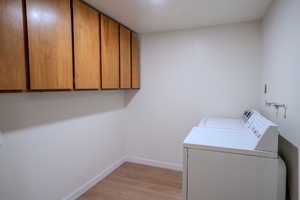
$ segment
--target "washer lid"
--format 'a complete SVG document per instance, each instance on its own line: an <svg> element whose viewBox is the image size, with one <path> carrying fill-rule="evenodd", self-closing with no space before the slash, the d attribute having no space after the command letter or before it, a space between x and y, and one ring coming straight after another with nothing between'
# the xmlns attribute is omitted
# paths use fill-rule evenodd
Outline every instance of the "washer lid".
<svg viewBox="0 0 300 200"><path fill-rule="evenodd" d="M184 147L188 148L192 148L215 151L234 153L264 157L277 158L278 156L276 152L260 151L256 149L257 142L257 138L250 132L246 130L242 131L227 130L207 128L194 127L184 141Z"/></svg>
<svg viewBox="0 0 300 200"><path fill-rule="evenodd" d="M227 129L240 130L245 129L245 124L243 120L242 119L226 118L205 118L207 119L203 119L199 125L199 127L210 128Z"/></svg>

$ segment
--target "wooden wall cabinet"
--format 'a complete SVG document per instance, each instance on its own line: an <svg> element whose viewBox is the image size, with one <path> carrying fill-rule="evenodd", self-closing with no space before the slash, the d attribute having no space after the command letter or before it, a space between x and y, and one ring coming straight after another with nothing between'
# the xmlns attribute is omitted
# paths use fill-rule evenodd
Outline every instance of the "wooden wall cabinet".
<svg viewBox="0 0 300 200"><path fill-rule="evenodd" d="M128 29L121 25L120 26L120 88L123 89L130 89L131 87L131 33Z"/></svg>
<svg viewBox="0 0 300 200"><path fill-rule="evenodd" d="M139 39L137 34L132 32L131 37L131 50L132 68L132 88L135 89L139 89L140 87L140 58L139 51L140 53L139 44Z"/></svg>
<svg viewBox="0 0 300 200"><path fill-rule="evenodd" d="M74 58L75 64L74 68L75 72L75 89L101 89L100 76L100 28L99 13L95 10L86 4L79 0L73 0L73 19L74 27L73 25L74 43Z"/></svg>
<svg viewBox="0 0 300 200"><path fill-rule="evenodd" d="M105 16L106 15L101 15L101 56L102 64L101 68L102 82L102 89L118 89L119 87L119 74L120 76L119 69L119 34L119 24L111 19Z"/></svg>
<svg viewBox="0 0 300 200"><path fill-rule="evenodd" d="M30 87L33 90L68 90L73 88L72 40L71 11L70 0L26 0L27 10L28 34L29 49Z"/></svg>
<svg viewBox="0 0 300 200"><path fill-rule="evenodd" d="M25 45L24 34L24 16L23 9L22 0L1 0L0 3L0 90L26 90L26 65L25 50L24 43Z"/></svg>
<svg viewBox="0 0 300 200"><path fill-rule="evenodd" d="M63 90L118 89L140 89L140 71L139 42L138 35L112 19L100 13L96 10L80 0L0 0L0 91L11 91L34 90L38 91Z"/></svg>

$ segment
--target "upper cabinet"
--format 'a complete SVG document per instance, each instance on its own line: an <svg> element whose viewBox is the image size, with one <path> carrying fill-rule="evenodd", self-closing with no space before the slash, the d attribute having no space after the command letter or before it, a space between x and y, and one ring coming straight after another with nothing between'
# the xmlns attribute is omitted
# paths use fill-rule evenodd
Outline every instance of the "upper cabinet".
<svg viewBox="0 0 300 200"><path fill-rule="evenodd" d="M140 88L140 76L139 39L137 34L114 20L104 15L81 0L0 0L0 91L46 91L69 90L97 90L102 89L106 90Z"/></svg>
<svg viewBox="0 0 300 200"><path fill-rule="evenodd" d="M99 13L95 10L86 4L79 0L73 0L73 6L74 40L74 51L75 67L74 65L75 73L75 89L101 89L100 78L100 28Z"/></svg>
<svg viewBox="0 0 300 200"><path fill-rule="evenodd" d="M26 0L27 10L28 34L29 51L30 81L30 88L33 90L67 90L73 88L73 77L72 54L72 41L71 8L70 0Z"/></svg>
<svg viewBox="0 0 300 200"><path fill-rule="evenodd" d="M23 11L22 0L1 0L0 3L0 67L0 90L26 90L26 65L25 50L24 43L25 45L24 34L24 16Z"/></svg>
<svg viewBox="0 0 300 200"><path fill-rule="evenodd" d="M140 58L139 51L140 53L139 44L139 39L137 34L136 33L132 33L131 36L131 47L132 71L132 88L137 89L141 88L140 87Z"/></svg>
<svg viewBox="0 0 300 200"><path fill-rule="evenodd" d="M101 68L102 80L102 88L105 89L118 89L120 84L119 79L120 74L119 71L120 66L119 65L119 24L111 19L105 16L106 15L101 15L101 54L102 64Z"/></svg>
<svg viewBox="0 0 300 200"><path fill-rule="evenodd" d="M130 30L129 30L123 26L120 26L120 88L124 89L128 89L131 88L131 34Z"/></svg>

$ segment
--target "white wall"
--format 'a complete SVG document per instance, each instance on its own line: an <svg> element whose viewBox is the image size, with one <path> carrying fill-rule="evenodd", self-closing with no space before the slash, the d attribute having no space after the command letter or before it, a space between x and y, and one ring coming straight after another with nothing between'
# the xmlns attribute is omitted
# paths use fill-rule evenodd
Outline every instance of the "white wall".
<svg viewBox="0 0 300 200"><path fill-rule="evenodd" d="M300 94L299 90L300 82L300 14L299 10L300 8L300 0L287 0L283 1L279 0L275 0L272 5L263 23L263 34L264 40L263 51L264 57L263 83L267 83L269 86L269 93L267 96L267 100L288 104L288 119L284 121L282 112L277 120L276 120L274 110L263 107L266 112L270 114L275 120L279 122L282 129L282 134L299 146L300 142L299 126L300 120L299 116L300 110Z"/></svg>
<svg viewBox="0 0 300 200"><path fill-rule="evenodd" d="M124 107L124 96L123 92L107 92L100 91L96 92L59 92L43 93L9 94L0 96L0 130L4 133L3 144L0 148L0 200L60 200L88 181L93 178L116 161L120 159L125 155L124 134L120 129L122 111Z"/></svg>
<svg viewBox="0 0 300 200"><path fill-rule="evenodd" d="M143 35L141 43L141 85L142 89L136 94L127 93L127 97L130 101L125 111L128 120L124 126L128 130L127 141L127 150L129 155L181 165L181 144L191 128L197 124L204 116L226 116L235 117L240 116L244 109L249 107L258 108L259 104L259 90L261 78L261 43L260 26L258 22L225 25L193 30L150 34Z"/></svg>
<svg viewBox="0 0 300 200"><path fill-rule="evenodd" d="M267 96L263 98L262 103L266 99L269 101L274 101L280 103L288 104L287 119L283 119L283 114L281 111L277 119L274 109L266 108L263 104L262 106L262 110L270 117L280 125L281 133L288 141L299 147L300 143L300 138L299 129L300 119L299 115L300 111L300 94L299 90L300 82L300 0L274 0L263 22L263 36L264 40L263 51L264 57L263 65L264 69L263 76L263 83L268 83L269 87L269 92Z"/></svg>
<svg viewBox="0 0 300 200"><path fill-rule="evenodd" d="M226 116L235 117L239 116L243 110L249 107L259 108L259 89L261 85L261 43L260 26L258 22L251 23L237 24L210 27L201 29L143 35L142 40L141 55L142 89L137 91L117 92L65 92L10 94L0 95L0 131L4 133L3 144L0 148L0 198L7 200L59 200L69 194L126 154L139 157L181 165L181 144L188 131L205 116Z"/></svg>

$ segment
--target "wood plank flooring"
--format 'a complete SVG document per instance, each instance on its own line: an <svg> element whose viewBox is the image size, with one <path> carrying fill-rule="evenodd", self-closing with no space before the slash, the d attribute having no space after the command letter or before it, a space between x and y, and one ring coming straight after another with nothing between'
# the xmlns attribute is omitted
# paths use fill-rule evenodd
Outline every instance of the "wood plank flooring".
<svg viewBox="0 0 300 200"><path fill-rule="evenodd" d="M124 163L121 167L116 170L102 181L100 182L79 198L78 200L182 200L182 173L180 172L154 167L131 163Z"/></svg>

